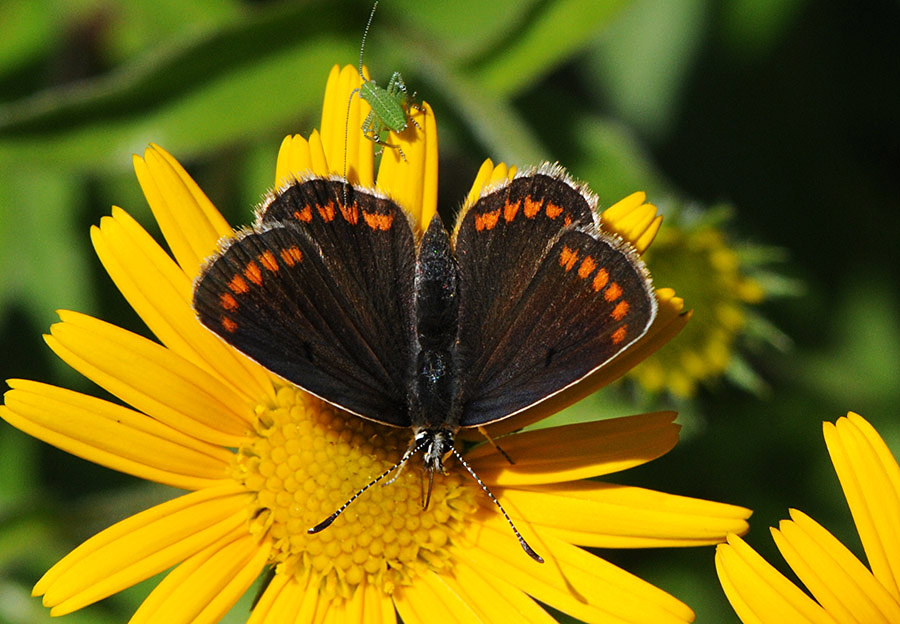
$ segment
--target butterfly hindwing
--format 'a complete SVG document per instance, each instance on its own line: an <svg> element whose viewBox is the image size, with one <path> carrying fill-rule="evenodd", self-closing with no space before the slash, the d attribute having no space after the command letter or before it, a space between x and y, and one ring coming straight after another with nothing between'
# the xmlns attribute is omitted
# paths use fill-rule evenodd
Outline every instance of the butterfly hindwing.
<svg viewBox="0 0 900 624"><path fill-rule="evenodd" d="M412 230L406 217L394 202L348 186L348 203L342 204L342 184L333 180L315 179L293 184L275 196L261 209L256 227L233 238L207 265L195 285L194 306L201 322L233 346L278 375L324 399L361 416L390 425L409 426L406 394L411 340L415 247Z"/></svg>
<svg viewBox="0 0 900 624"><path fill-rule="evenodd" d="M655 315L655 298L642 262L628 245L594 227L591 203L567 181L540 173L514 179L509 185L483 197L462 216L457 231L456 250L460 271L460 310L459 357L467 378L463 388L461 426L475 426L499 420L541 401L571 385L611 359L644 333ZM508 208L516 199L517 186L528 193L517 210ZM485 215L499 214L495 222L485 224Z"/></svg>

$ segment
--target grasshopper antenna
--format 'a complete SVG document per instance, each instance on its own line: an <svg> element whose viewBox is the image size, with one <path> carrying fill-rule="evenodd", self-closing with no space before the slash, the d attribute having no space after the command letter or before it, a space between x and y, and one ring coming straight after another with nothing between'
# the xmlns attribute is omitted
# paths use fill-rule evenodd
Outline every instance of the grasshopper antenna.
<svg viewBox="0 0 900 624"><path fill-rule="evenodd" d="M363 33L361 42L359 66L359 71L360 77L364 79L362 71L364 50L367 36L374 17L378 4L378 0L376 0L373 6L366 26Z"/></svg>
<svg viewBox="0 0 900 624"><path fill-rule="evenodd" d="M359 94L359 88L352 90L348 102L345 123L344 162L344 172L343 177L344 181L343 192L343 204L346 205L347 201L347 190L346 186L348 182L347 178L348 174L348 143L349 127L350 107L353 96ZM360 78L364 81L366 80L362 72L364 54L366 39L378 5L378 1L376 0L373 6L366 26L363 33L361 43L358 70Z"/></svg>

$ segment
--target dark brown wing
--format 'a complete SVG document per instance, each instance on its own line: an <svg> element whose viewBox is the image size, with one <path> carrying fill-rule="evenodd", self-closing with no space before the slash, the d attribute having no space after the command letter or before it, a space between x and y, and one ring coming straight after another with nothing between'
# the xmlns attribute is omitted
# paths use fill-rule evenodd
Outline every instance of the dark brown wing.
<svg viewBox="0 0 900 624"><path fill-rule="evenodd" d="M233 346L278 375L329 402L371 420L397 426L409 426L406 393L413 327L412 316L415 247L412 229L405 214L393 201L347 186L347 203L343 203L344 185L336 180L315 179L291 185L262 208L257 225L229 242L218 255L210 260L195 285L194 307L201 322Z"/></svg>
<svg viewBox="0 0 900 624"><path fill-rule="evenodd" d="M644 264L629 245L596 229L590 200L555 168L522 176L480 199L462 217L455 237L460 279L460 322L459 349L460 369L464 371L461 426L476 426L502 419L541 401L575 383L612 359L646 331L656 314L655 297Z"/></svg>

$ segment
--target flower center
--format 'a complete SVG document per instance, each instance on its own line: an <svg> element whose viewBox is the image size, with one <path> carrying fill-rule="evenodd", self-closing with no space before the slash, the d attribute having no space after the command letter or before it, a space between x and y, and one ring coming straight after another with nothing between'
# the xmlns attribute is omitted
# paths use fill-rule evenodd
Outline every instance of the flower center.
<svg viewBox="0 0 900 624"><path fill-rule="evenodd" d="M720 376L728 368L738 338L749 316L748 306L760 302L765 294L760 285L745 273L740 257L720 231L710 226L692 229L671 224L661 231L645 255L656 285L672 286L694 311L694 316L670 347L661 350L630 372L644 387L652 391L668 389L677 396L691 396L697 383Z"/></svg>
<svg viewBox="0 0 900 624"><path fill-rule="evenodd" d="M426 477L419 458L413 458L393 483L383 485L389 478L364 492L331 526L314 535L306 532L336 511L356 492L396 462L410 445L410 431L384 427L342 412L294 387L280 387L275 406L258 406L255 432L235 455L234 477L256 494L256 508L251 515L251 530L259 536L267 531L274 544L270 563L279 565L279 573L291 573L301 577L313 570L324 579L323 588L347 596L365 578L390 592L396 584L407 584L423 568L445 568L450 560L449 545L459 535L466 516L475 512L477 491L458 474L436 475L428 509L421 508Z"/></svg>

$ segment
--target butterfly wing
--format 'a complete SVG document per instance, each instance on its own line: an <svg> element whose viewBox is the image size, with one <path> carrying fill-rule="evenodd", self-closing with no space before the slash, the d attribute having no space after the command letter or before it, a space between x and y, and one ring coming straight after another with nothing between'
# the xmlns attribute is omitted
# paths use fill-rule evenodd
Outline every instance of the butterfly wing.
<svg viewBox="0 0 900 624"><path fill-rule="evenodd" d="M460 278L460 318L459 347L460 369L466 372L462 392L461 426L477 426L505 418L560 392L609 361L646 332L656 313L656 300L642 261L628 244L595 228L592 203L556 169L544 169L522 176L481 198L461 216L454 240Z"/></svg>
<svg viewBox="0 0 900 624"><path fill-rule="evenodd" d="M256 226L239 234L211 259L196 282L193 304L200 321L224 340L276 374L327 401L363 417L389 425L408 426L406 391L412 334L412 312L415 251L413 233L405 213L391 201L332 180L314 179L292 185L270 198L259 214Z"/></svg>

